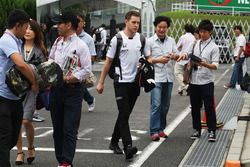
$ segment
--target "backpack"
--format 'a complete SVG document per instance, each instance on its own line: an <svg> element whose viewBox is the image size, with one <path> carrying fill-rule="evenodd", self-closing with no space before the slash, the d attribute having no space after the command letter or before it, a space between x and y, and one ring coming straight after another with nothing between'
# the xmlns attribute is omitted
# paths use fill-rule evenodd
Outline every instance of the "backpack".
<svg viewBox="0 0 250 167"><path fill-rule="evenodd" d="M116 34L117 42L116 50L114 58L110 67L110 69L108 73L110 78L116 80L114 81L118 81L119 79L119 75L122 81L122 70L121 68L119 56L120 56L120 52L122 45L123 41L122 37L120 33L118 33ZM145 38L144 36L140 34L140 38L141 44L142 46L140 50L142 55L142 53L143 53L145 45ZM120 75L115 73L115 67L119 67Z"/></svg>
<svg viewBox="0 0 250 167"><path fill-rule="evenodd" d="M249 32L248 41L246 43L244 53L245 58L246 57L250 57L250 30Z"/></svg>
<svg viewBox="0 0 250 167"><path fill-rule="evenodd" d="M244 76L240 85L240 86L243 91L247 91L250 85L250 77L247 72L246 72Z"/></svg>
<svg viewBox="0 0 250 167"><path fill-rule="evenodd" d="M246 44L244 52L244 56L246 57L250 57L250 42L246 42Z"/></svg>
<svg viewBox="0 0 250 167"><path fill-rule="evenodd" d="M101 42L101 34L102 30L99 29L97 30L95 36L96 34L96 42Z"/></svg>

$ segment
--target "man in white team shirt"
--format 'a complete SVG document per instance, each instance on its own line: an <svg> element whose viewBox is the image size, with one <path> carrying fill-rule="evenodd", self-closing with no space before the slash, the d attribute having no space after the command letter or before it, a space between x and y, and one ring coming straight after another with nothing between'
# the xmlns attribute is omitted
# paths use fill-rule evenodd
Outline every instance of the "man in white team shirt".
<svg viewBox="0 0 250 167"><path fill-rule="evenodd" d="M121 65L121 75L119 69L116 69L116 73L119 75L119 79L115 80L114 85L115 95L118 108L119 112L112 136L111 142L109 148L114 151L115 154L121 154L123 153L118 143L121 137L124 148L125 158L129 159L133 158L133 155L137 153L137 148L132 146L132 140L130 132L129 123L129 118L138 96L140 92L140 88L135 84L135 78L137 70L137 66L141 55L141 51L140 50L142 45L140 39L140 34L136 32L139 30L140 20L140 13L133 11L129 11L125 16L125 29L119 32L121 35L123 40L122 45L119 56ZM104 81L115 55L117 44L117 40L116 36L112 38L110 47L107 53L106 60L105 64L100 77L98 84L96 88L98 93L101 94L104 89ZM148 56L149 52L145 45L144 54L146 56Z"/></svg>
<svg viewBox="0 0 250 167"><path fill-rule="evenodd" d="M179 51L179 55L180 54L186 53L193 43L194 43L195 39L194 35L193 34L195 29L193 25L191 24L186 24L184 27L184 28L186 32L185 34L181 36L177 44L177 50ZM185 65L190 61L188 60L181 60L181 61L176 63L175 66L175 74L177 79L179 83L178 92L179 95L183 95L183 92L184 90L189 91L187 90L188 88L188 84L185 84L183 81L183 77L184 69ZM188 91L187 93L188 96Z"/></svg>
<svg viewBox="0 0 250 167"><path fill-rule="evenodd" d="M241 84L243 77L243 71L242 67L245 58L244 53L246 42L245 36L242 33L242 26L238 25L234 27L234 31L236 36L236 42L234 52L235 66L234 64L233 72L231 77L230 82L224 85L224 88L235 88L236 84L236 83Z"/></svg>

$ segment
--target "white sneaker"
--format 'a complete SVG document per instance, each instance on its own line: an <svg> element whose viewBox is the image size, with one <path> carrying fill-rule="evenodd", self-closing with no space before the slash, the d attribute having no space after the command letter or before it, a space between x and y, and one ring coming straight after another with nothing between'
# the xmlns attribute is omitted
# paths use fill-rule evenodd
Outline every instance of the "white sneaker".
<svg viewBox="0 0 250 167"><path fill-rule="evenodd" d="M95 99L94 97L93 103L88 106L88 111L91 112L94 110L95 106Z"/></svg>
<svg viewBox="0 0 250 167"><path fill-rule="evenodd" d="M37 113L34 113L33 116L32 121L35 122L43 122L46 120Z"/></svg>

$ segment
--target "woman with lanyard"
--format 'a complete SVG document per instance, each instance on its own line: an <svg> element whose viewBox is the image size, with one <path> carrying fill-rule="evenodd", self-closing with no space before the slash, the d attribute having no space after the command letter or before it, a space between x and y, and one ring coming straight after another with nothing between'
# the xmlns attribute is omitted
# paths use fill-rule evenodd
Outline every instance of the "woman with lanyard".
<svg viewBox="0 0 250 167"><path fill-rule="evenodd" d="M39 25L36 21L32 20L31 20L28 28L24 36L23 55L25 62L32 65L37 66L43 62L46 61L46 56L45 58L46 53L47 53L42 40L42 33ZM27 138L28 149L27 156L27 160L28 164L31 164L35 158L35 150L33 142L34 140L34 128L32 124L32 120L33 116L36 106L36 96L37 96L36 92L35 92L31 90L26 94L26 96L23 102L23 109L24 109L22 125L25 127ZM15 163L17 165L22 165L24 162L24 154L22 148L22 131L20 131L18 140L17 145L16 144L18 150L17 157Z"/></svg>
<svg viewBox="0 0 250 167"><path fill-rule="evenodd" d="M214 95L214 70L217 70L219 63L219 49L217 45L212 41L211 36L213 29L213 24L208 20L203 20L199 23L198 30L199 28L200 39L196 43L193 50L193 46L189 49L188 53L178 59L185 57L193 52L194 57L202 61L195 61L192 70L190 85L190 97L191 109L193 124L194 132L191 136L191 139L196 139L200 138L201 134L201 111L202 103L204 103L206 114L208 129L208 142L216 142L216 133L215 135L216 128L216 115L214 109L214 99L213 101ZM191 58L192 61L192 55Z"/></svg>

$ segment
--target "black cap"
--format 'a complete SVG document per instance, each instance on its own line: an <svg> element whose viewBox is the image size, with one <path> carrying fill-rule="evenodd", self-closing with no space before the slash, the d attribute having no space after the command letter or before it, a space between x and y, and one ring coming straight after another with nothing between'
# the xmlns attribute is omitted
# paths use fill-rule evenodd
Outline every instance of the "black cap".
<svg viewBox="0 0 250 167"><path fill-rule="evenodd" d="M56 15L56 16L52 18L52 21L54 24L67 23L71 22L74 28L76 29L78 25L79 19L77 19L77 15L76 17L75 13L68 11L70 12L63 12L62 14Z"/></svg>

